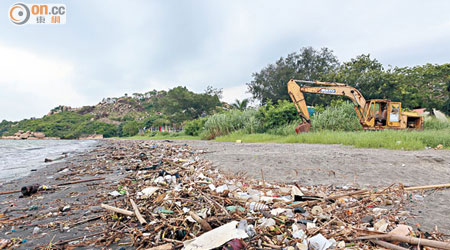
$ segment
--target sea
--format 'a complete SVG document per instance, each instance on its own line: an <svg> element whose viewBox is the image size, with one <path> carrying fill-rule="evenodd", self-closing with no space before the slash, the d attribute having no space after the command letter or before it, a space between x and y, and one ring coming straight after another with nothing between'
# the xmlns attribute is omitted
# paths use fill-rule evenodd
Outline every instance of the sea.
<svg viewBox="0 0 450 250"><path fill-rule="evenodd" d="M45 158L51 159L55 159L61 156L65 153L69 156L75 153L82 152L94 147L98 142L95 140L0 140L0 184L12 180L17 179L30 174L35 169L43 168L49 164L44 162Z"/></svg>

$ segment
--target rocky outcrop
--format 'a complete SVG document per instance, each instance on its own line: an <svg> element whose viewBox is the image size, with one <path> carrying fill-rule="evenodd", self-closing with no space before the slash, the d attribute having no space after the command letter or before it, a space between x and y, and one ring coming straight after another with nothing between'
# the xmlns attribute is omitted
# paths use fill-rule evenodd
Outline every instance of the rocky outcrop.
<svg viewBox="0 0 450 250"><path fill-rule="evenodd" d="M28 131L24 132L23 130L20 130L17 132L12 136L2 136L1 139L23 140L27 140L44 139L61 139L58 137L45 137L45 134L41 132L34 132Z"/></svg>
<svg viewBox="0 0 450 250"><path fill-rule="evenodd" d="M74 108L73 108L69 106L68 106L61 105L51 110L47 115L51 115L63 112L78 111L78 109Z"/></svg>
<svg viewBox="0 0 450 250"><path fill-rule="evenodd" d="M88 140L99 139L103 139L103 135L101 134L93 134L91 135L81 136L77 139L82 140Z"/></svg>

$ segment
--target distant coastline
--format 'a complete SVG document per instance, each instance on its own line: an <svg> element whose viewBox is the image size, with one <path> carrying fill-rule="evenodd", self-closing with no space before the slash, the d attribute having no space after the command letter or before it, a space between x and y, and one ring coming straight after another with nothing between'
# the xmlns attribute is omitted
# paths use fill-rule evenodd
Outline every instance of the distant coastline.
<svg viewBox="0 0 450 250"><path fill-rule="evenodd" d="M62 138L58 137L46 137L44 133L40 132L36 132L19 130L18 132L14 133L14 135L10 136L1 136L0 139L7 140L59 140ZM102 134L94 134L90 135L83 135L76 139L80 140L93 140L102 139L104 138Z"/></svg>

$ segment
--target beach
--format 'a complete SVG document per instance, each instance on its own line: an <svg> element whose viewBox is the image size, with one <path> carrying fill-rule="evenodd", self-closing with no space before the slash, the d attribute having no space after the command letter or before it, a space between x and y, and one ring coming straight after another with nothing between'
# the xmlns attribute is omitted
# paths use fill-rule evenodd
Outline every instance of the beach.
<svg viewBox="0 0 450 250"><path fill-rule="evenodd" d="M379 161L375 161L380 150L358 149L336 145L219 143L218 142L194 141L105 140L98 141L96 146L85 152L76 153L59 162L52 163L33 172L27 176L0 185L0 192L19 190L24 186L35 184L44 185L50 189L40 191L28 197L19 198L21 193L14 193L1 196L0 209L0 238L15 238L20 240L19 249L29 249L43 247L57 243L62 246L70 242L80 248L93 249L107 245L119 250L122 247L133 248L127 235L135 228L140 227L138 222L129 223L125 219L112 226L111 213L100 207L102 203L119 206L129 195L122 193L124 183L148 185L148 181L139 179L139 167L145 167L149 164L157 164L156 159L143 159L141 153L148 154L152 148L159 148L168 155L160 158L170 157L182 163L185 157L190 156L205 164L211 164L213 168L226 174L248 176L247 178L261 180L263 175L266 182L279 183L295 183L299 186L307 185L336 186L376 187L381 188L400 182L409 186L441 184L448 180L450 157L446 151L405 151L381 150L383 158ZM409 211L408 224L425 232L432 231L437 227L443 233L450 233L450 219L446 215L448 208L445 203L450 197L449 190L437 190L420 193L415 193L413 198L403 204L403 209ZM116 241L109 242L112 236L105 235L105 228L118 228L115 237L121 238ZM85 182L69 184L82 180L89 180ZM175 160L167 164L176 164ZM133 193L139 191L129 189ZM169 151L173 147L175 151ZM142 175L148 172L142 171Z"/></svg>

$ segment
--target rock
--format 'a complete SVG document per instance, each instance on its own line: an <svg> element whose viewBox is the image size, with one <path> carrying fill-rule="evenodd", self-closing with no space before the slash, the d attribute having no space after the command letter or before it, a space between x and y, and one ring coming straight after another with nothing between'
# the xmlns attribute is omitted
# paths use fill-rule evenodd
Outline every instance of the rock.
<svg viewBox="0 0 450 250"><path fill-rule="evenodd" d="M32 135L37 138L42 139L45 137L45 134L41 132L33 132Z"/></svg>

